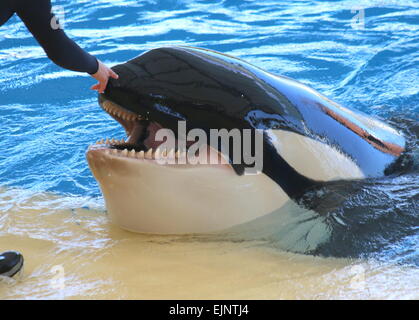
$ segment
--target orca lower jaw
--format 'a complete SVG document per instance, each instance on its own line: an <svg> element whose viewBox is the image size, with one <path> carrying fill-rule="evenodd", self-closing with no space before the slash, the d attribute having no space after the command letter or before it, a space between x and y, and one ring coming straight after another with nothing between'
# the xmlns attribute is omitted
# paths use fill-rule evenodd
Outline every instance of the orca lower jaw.
<svg viewBox="0 0 419 320"><path fill-rule="evenodd" d="M88 152L102 152L110 156L115 157L131 159L135 159L141 161L152 161L160 164L181 165L194 165L190 162L191 156L189 150L189 146L194 142L189 142L182 148L176 138L174 147L169 149L162 146L164 142L156 140L156 135L159 130L165 128L157 122L151 120L145 115L140 115L128 110L113 102L102 98L100 104L103 110L104 110L124 127L127 135L127 139L103 139L90 146ZM208 159L207 164L216 164L226 166L230 166L227 160L222 157L221 153L207 145L207 155ZM199 150L192 156L199 159Z"/></svg>

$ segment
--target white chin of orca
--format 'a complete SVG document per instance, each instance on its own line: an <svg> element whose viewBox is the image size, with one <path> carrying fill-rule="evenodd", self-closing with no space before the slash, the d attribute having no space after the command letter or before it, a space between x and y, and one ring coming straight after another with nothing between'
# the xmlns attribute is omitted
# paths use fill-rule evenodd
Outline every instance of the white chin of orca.
<svg viewBox="0 0 419 320"><path fill-rule="evenodd" d="M107 149L95 148L90 148L87 154L89 165L99 184L105 200L107 209L113 222L125 229L133 232L164 234L203 233L222 230L251 221L276 210L289 200L288 195L269 178L263 174L238 176L228 165L161 165L154 159L142 159L124 155L120 152L114 153Z"/></svg>

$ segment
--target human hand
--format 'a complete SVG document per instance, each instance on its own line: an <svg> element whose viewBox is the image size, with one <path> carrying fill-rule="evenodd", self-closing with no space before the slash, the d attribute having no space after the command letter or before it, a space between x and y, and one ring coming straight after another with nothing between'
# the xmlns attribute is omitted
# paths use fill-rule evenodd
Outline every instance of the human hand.
<svg viewBox="0 0 419 320"><path fill-rule="evenodd" d="M94 78L100 82L96 84L91 87L92 90L95 90L99 92L99 93L103 93L106 88L109 78L110 77L115 78L113 79L118 79L119 77L114 71L105 65L100 61L98 59L98 64L99 66L98 71L94 74L90 75Z"/></svg>

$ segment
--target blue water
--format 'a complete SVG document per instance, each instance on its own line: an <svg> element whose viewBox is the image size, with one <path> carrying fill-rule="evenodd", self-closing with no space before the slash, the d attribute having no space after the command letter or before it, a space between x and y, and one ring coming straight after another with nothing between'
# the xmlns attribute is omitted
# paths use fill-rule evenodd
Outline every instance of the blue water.
<svg viewBox="0 0 419 320"><path fill-rule="evenodd" d="M181 44L208 48L239 57L269 71L291 77L311 86L341 104L353 107L391 122L409 135L411 145L416 151L419 105L419 3L415 1L254 1L249 0L203 1L176 0L144 1L118 0L76 1L53 1L53 4L64 7L65 30L80 46L109 65L122 63L154 47ZM64 70L50 62L17 16L13 17L0 31L0 187L17 187L38 192L52 192L70 196L101 197L100 191L87 165L85 152L89 144L106 137L124 138L125 134L121 127L98 107L96 94L88 88L96 82L86 75ZM401 243L403 253L414 251L414 259L418 259L417 245L418 233L416 208L418 203L417 170L404 177L386 181L392 188L383 191L398 208L408 207L409 223L409 232L402 234ZM364 7L364 22L355 20L359 7ZM354 207L368 209L368 199ZM393 255L392 247L385 247Z"/></svg>

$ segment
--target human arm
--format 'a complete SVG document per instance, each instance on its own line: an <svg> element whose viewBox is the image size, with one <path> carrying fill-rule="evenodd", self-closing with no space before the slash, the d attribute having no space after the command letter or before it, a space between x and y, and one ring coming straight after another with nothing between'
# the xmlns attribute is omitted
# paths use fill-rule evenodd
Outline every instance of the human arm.
<svg viewBox="0 0 419 320"><path fill-rule="evenodd" d="M67 36L62 28L56 22L54 16L51 11L51 0L16 0L16 12L39 43L43 48L47 55L53 62L62 67L69 70L88 73L100 82L91 88L103 92L106 86L109 77L117 78L118 76L109 68L99 61L93 56L83 50L72 40Z"/></svg>

